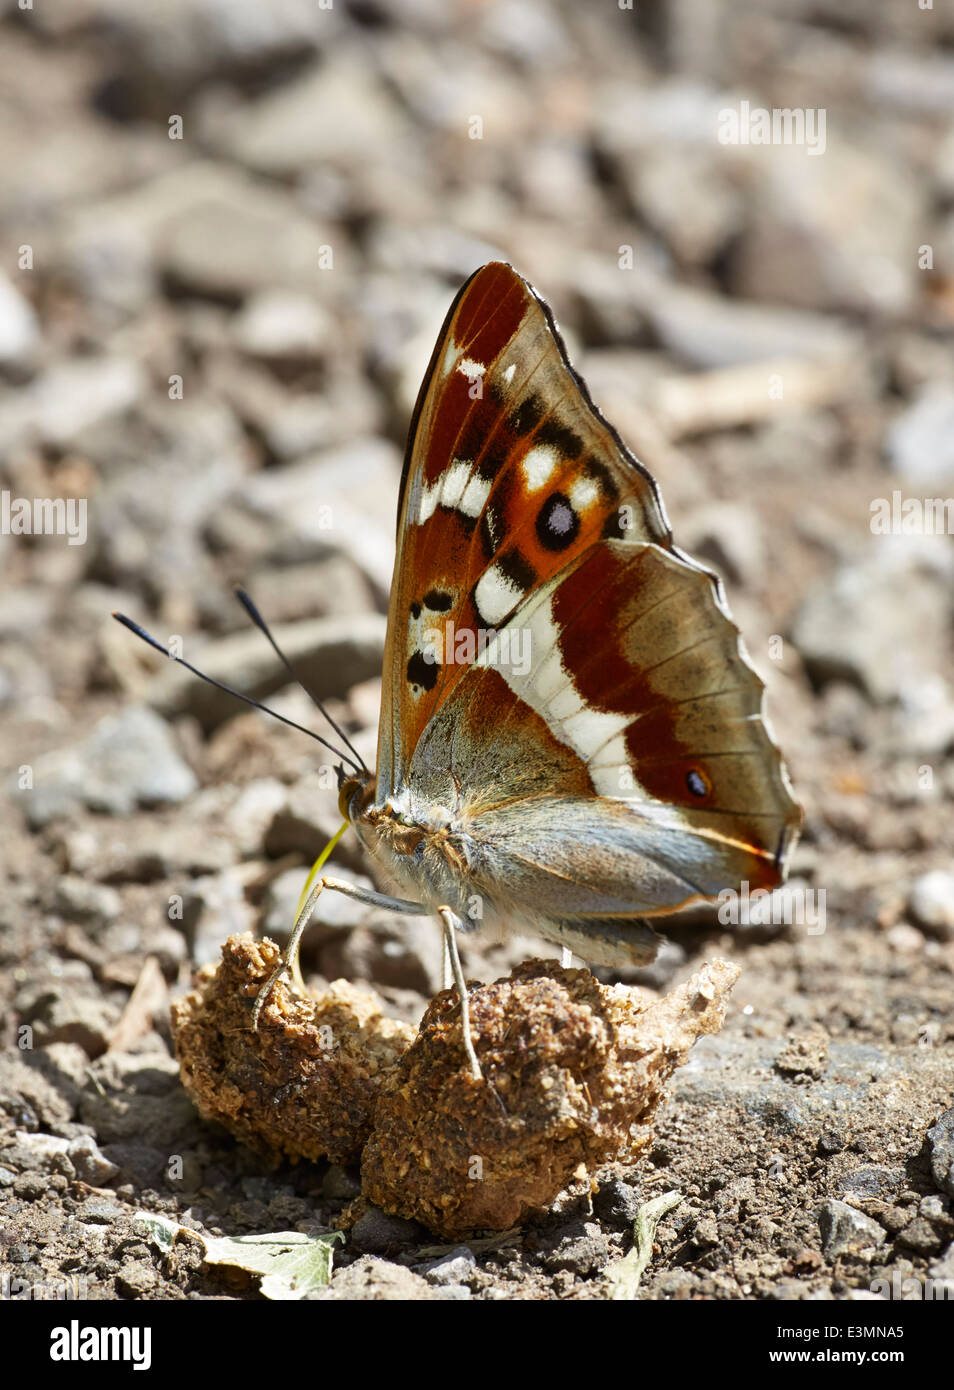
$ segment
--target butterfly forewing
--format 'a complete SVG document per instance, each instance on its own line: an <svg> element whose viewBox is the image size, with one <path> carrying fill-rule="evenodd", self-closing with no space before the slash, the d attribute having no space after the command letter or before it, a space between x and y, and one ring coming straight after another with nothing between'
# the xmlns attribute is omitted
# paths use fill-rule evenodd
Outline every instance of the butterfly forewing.
<svg viewBox="0 0 954 1390"><path fill-rule="evenodd" d="M762 684L746 660L714 577L676 550L655 484L595 408L568 363L552 318L529 286L509 266L494 263L477 272L463 288L445 323L416 407L402 485L379 749L377 800L400 796L409 784L420 794L446 798L450 786L481 850L473 871L500 900L555 896L572 914L667 911L745 877L758 884L774 884L801 817L761 715Z"/></svg>

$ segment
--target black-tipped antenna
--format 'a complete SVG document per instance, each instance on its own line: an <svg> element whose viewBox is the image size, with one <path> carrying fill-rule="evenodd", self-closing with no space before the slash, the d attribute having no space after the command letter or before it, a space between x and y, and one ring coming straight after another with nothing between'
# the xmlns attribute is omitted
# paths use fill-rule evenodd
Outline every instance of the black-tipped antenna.
<svg viewBox="0 0 954 1390"><path fill-rule="evenodd" d="M236 586L234 593L252 621L265 636L288 672L309 696L336 733L360 764L363 771L367 769L360 754L344 731L326 710L322 702L305 684L276 642L267 624L249 595L242 587Z"/></svg>
<svg viewBox="0 0 954 1390"><path fill-rule="evenodd" d="M349 762L358 772L366 770L351 757L341 752L319 735L252 698L230 687L201 671L183 658L175 655L149 634L146 630L122 613L115 611L111 614L115 619L149 645L167 657L173 659L201 679L251 706L269 714L285 724L313 738L337 757Z"/></svg>

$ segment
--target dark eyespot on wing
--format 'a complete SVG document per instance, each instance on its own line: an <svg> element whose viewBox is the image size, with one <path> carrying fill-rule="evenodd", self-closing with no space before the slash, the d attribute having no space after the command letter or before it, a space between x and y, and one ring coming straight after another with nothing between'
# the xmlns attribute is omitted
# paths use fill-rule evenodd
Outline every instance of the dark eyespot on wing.
<svg viewBox="0 0 954 1390"><path fill-rule="evenodd" d="M431 611L438 612L444 612L449 611L453 603L453 595L433 587L424 597L423 602L424 606Z"/></svg>
<svg viewBox="0 0 954 1390"><path fill-rule="evenodd" d="M686 785L691 794L696 797L705 797L709 791L709 787L708 783L704 777L698 770L692 769L686 774Z"/></svg>
<svg viewBox="0 0 954 1390"><path fill-rule="evenodd" d="M407 671L407 678L410 683L428 691L434 688L438 678L439 670L437 662L428 661L420 651L415 651L408 662Z"/></svg>
<svg viewBox="0 0 954 1390"><path fill-rule="evenodd" d="M551 551L561 551L572 544L580 530L580 518L567 497L563 493L555 492L548 497L541 507L536 520L536 528L537 536L542 546Z"/></svg>

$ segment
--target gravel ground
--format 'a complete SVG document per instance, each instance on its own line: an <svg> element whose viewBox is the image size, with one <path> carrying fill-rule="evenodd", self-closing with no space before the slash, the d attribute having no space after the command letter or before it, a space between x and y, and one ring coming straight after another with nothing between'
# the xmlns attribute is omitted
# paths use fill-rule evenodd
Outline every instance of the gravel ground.
<svg viewBox="0 0 954 1390"><path fill-rule="evenodd" d="M742 967L723 1033L702 1039L673 1080L647 1158L567 1190L550 1212L514 1233L447 1251L424 1230L370 1208L350 1229L325 1298L604 1298L603 1270L629 1247L638 1206L665 1191L682 1197L661 1221L640 1297L779 1300L924 1296L925 1280L954 1279L954 504L935 528L924 500L954 496L954 19L939 6L683 0L625 9L519 0L477 5L182 0L153 7L87 0L0 19L0 485L8 498L63 498L70 534L19 536L0 514L0 849L5 877L0 909L0 1272L34 1287L67 1278L96 1299L256 1298L258 1290L204 1266L193 1240L163 1252L132 1218L146 1209L208 1235L330 1229L359 1193L357 1171L308 1163L273 1170L197 1114L182 1090L169 1036L169 1006L234 931L285 935L307 866L337 822L334 783L311 742L168 668L108 618L121 608L219 677L313 723L230 593L242 581L368 758L373 755L400 459L409 412L439 324L458 283L486 258L510 259L551 302L596 399L659 479L678 542L723 573L807 817L789 901L823 914L733 928L706 911L680 927L649 971L599 975L663 993L717 955ZM394 1016L416 1025L441 979L437 927L328 899L304 942L307 978L372 982ZM803 144L722 143L723 115L745 104L805 114ZM541 949L521 939L464 947L468 976L491 982ZM337 872L368 882L374 874L351 837L336 851Z"/></svg>

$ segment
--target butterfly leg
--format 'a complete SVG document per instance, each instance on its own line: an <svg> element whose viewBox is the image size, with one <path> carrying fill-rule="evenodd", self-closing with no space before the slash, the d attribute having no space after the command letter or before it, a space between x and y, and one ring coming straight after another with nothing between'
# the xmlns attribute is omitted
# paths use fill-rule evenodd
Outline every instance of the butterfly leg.
<svg viewBox="0 0 954 1390"><path fill-rule="evenodd" d="M453 911L447 906L441 906L437 910L442 922L444 932L445 954L449 958L460 1003L463 1044L473 1078L478 1080L482 1079L482 1072L476 1054L470 1029L469 999L456 942L456 930L462 928L463 924Z"/></svg>
<svg viewBox="0 0 954 1390"><path fill-rule="evenodd" d="M369 905L408 915L425 915L427 910L423 905L363 888L347 881L323 875L316 883L302 907L295 921L290 938L278 964L257 994L252 1010L252 1030L257 1031L260 1014L274 986L287 971L295 978L301 979L298 961L301 938L322 892L326 889L339 892Z"/></svg>
<svg viewBox="0 0 954 1390"><path fill-rule="evenodd" d="M453 980L453 976L451 962L446 933L442 924L441 949L441 991L449 989Z"/></svg>

